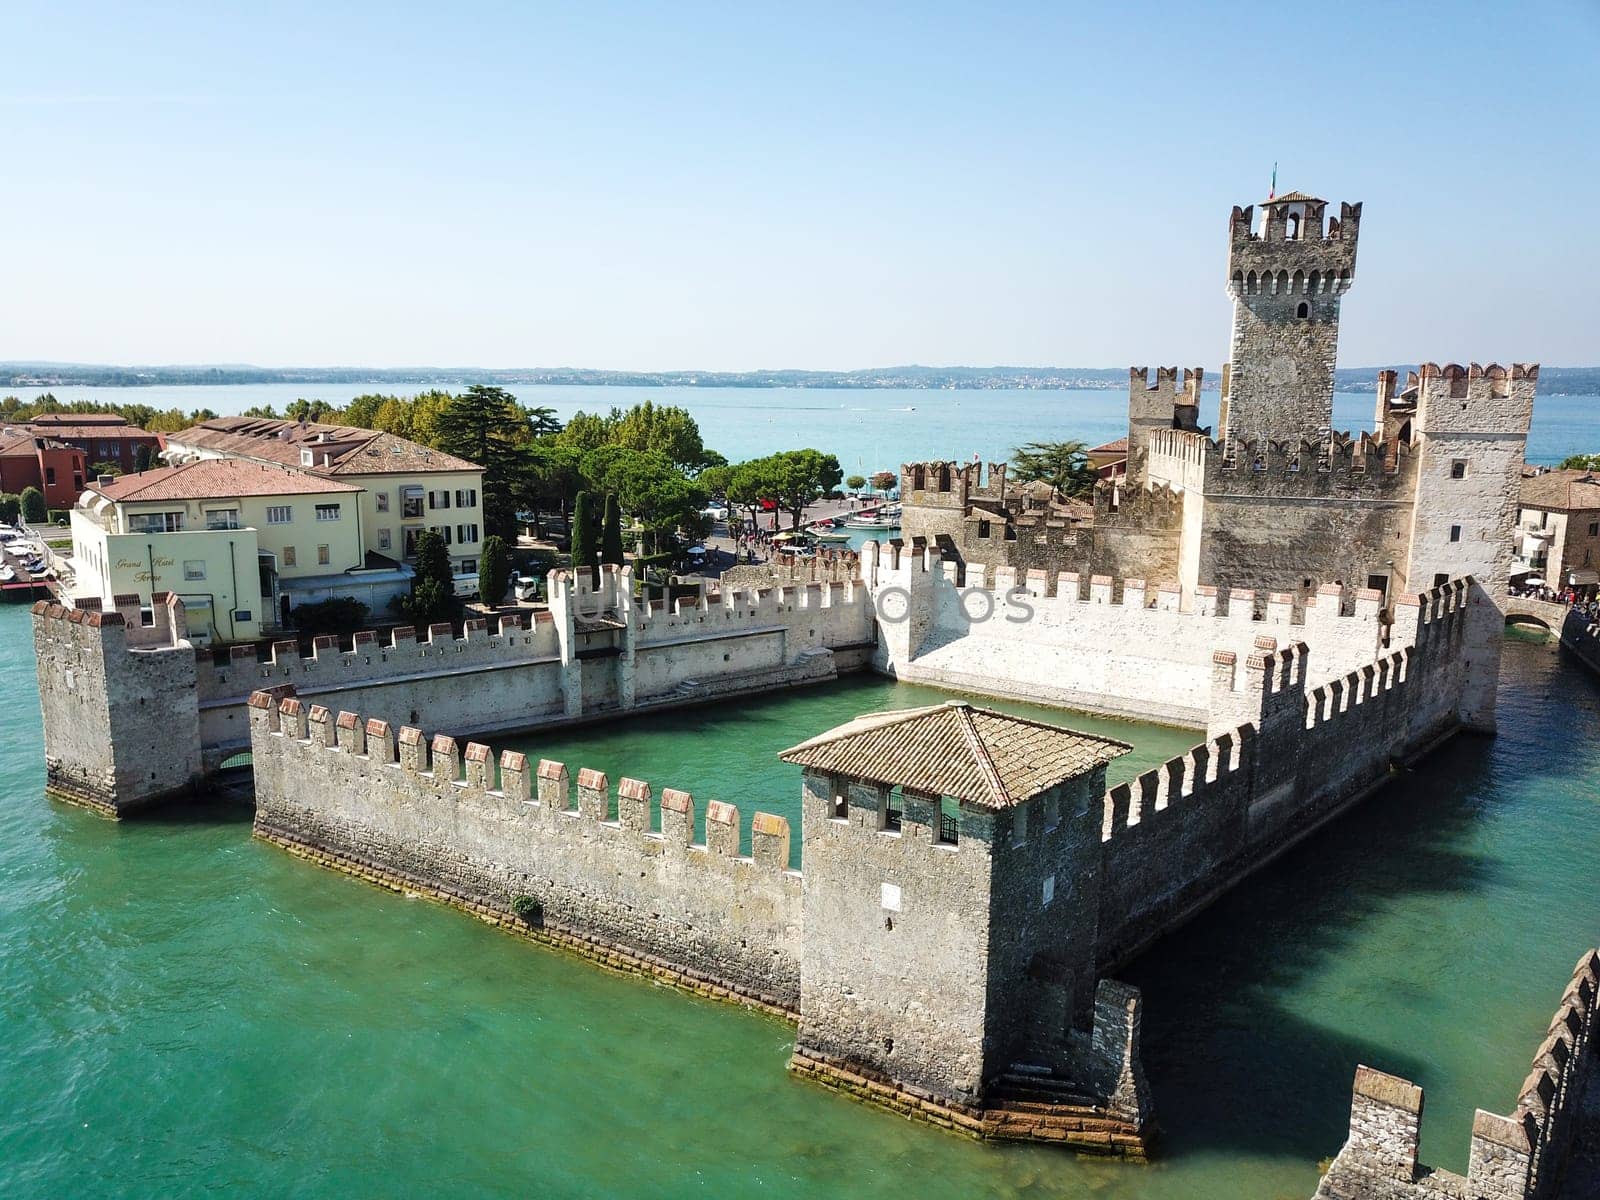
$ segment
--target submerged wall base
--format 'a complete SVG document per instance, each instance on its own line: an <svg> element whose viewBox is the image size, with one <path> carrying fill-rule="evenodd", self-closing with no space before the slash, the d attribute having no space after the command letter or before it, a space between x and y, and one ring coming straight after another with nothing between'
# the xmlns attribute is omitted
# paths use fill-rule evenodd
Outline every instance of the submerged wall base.
<svg viewBox="0 0 1600 1200"><path fill-rule="evenodd" d="M1149 1126L1142 1130L1094 1105L1000 1102L1002 1106L974 1108L939 1100L930 1094L855 1064L848 1064L796 1048L787 1068L797 1076L847 1096L904 1116L981 1140L1028 1142L1069 1148L1082 1153L1146 1162L1153 1138Z"/></svg>
<svg viewBox="0 0 1600 1200"><path fill-rule="evenodd" d="M591 934L552 923L530 923L467 892L450 889L368 858L319 846L287 830L271 826L258 816L253 827L254 836L294 855L395 892L418 895L459 910L510 933L547 946L575 954L614 972L644 977L702 997L730 1002L794 1022L798 1013L782 1006L776 997L753 996L708 975L676 966L654 956L644 955Z"/></svg>

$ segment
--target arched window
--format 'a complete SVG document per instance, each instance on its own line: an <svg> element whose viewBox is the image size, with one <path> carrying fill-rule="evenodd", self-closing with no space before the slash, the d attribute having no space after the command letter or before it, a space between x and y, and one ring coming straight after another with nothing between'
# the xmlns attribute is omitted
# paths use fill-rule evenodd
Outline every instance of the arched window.
<svg viewBox="0 0 1600 1200"><path fill-rule="evenodd" d="M1298 318L1304 319L1309 317L1309 304L1303 301L1298 304L1296 314Z"/></svg>
<svg viewBox="0 0 1600 1200"><path fill-rule="evenodd" d="M1288 214L1286 233L1286 240L1298 240L1301 226L1301 215L1295 211Z"/></svg>

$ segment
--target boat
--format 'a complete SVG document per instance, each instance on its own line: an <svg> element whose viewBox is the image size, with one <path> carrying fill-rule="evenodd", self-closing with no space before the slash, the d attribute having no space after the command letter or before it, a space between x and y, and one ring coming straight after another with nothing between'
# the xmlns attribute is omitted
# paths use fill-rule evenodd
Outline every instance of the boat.
<svg viewBox="0 0 1600 1200"><path fill-rule="evenodd" d="M899 517L879 517L857 516L846 519L845 524L846 529L898 529L900 525Z"/></svg>
<svg viewBox="0 0 1600 1200"><path fill-rule="evenodd" d="M844 528L830 527L823 529L813 529L809 531L811 537L820 542L833 543L847 542L851 536Z"/></svg>
<svg viewBox="0 0 1600 1200"><path fill-rule="evenodd" d="M8 583L16 580L16 571L9 565L0 565L0 583Z"/></svg>

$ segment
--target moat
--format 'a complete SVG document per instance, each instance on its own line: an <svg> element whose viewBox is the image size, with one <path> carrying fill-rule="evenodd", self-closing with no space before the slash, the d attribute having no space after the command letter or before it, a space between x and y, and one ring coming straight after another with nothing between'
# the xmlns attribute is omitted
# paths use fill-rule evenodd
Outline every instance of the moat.
<svg viewBox="0 0 1600 1200"><path fill-rule="evenodd" d="M323 872L251 840L246 808L211 804L116 824L44 799L26 613L0 610L0 676L17 702L0 738L0 1016L8 1033L0 1057L8 1102L0 1119L0 1192L24 1197L86 1192L150 1197L218 1186L246 1193L305 1196L382 1194L537 1195L1005 1195L1211 1198L1305 1196L1344 1137L1352 1066L1365 1060L1428 1087L1423 1159L1462 1170L1472 1108L1509 1104L1549 1014L1550 988L1597 926L1600 810L1591 797L1600 688L1539 645L1508 646L1497 740L1462 739L1242 887L1120 973L1146 992L1145 1056L1166 1135L1157 1163L1142 1168L966 1142L836 1098L785 1076L793 1027L728 1006L693 1000L506 937L458 914ZM863 676L830 686L583 730L499 742L740 805L794 815L798 775L774 751L860 712L923 702L941 694ZM1192 742L1183 730L1069 717L1070 724L1135 743L1112 777L1123 780Z"/></svg>

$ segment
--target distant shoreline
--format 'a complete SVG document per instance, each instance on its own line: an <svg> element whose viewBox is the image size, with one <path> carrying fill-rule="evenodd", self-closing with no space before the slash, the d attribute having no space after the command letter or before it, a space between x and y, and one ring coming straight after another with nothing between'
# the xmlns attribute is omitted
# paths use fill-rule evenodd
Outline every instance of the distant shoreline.
<svg viewBox="0 0 1600 1200"><path fill-rule="evenodd" d="M839 389L852 390L1122 390L1128 385L1128 368L921 367L909 366L852 371L634 372L571 368L546 369L352 368L266 368L250 366L195 366L135 367L29 362L0 363L0 388L230 386L265 384L360 384L389 389L419 389L486 384L510 386L564 386ZM1600 394L1600 367L1546 367L1541 370L1541 393ZM1336 389L1345 392L1373 391L1379 367L1339 369L1336 373ZM1220 381L1220 372L1208 369L1204 390L1215 390ZM1413 365L1398 365L1402 373Z"/></svg>

